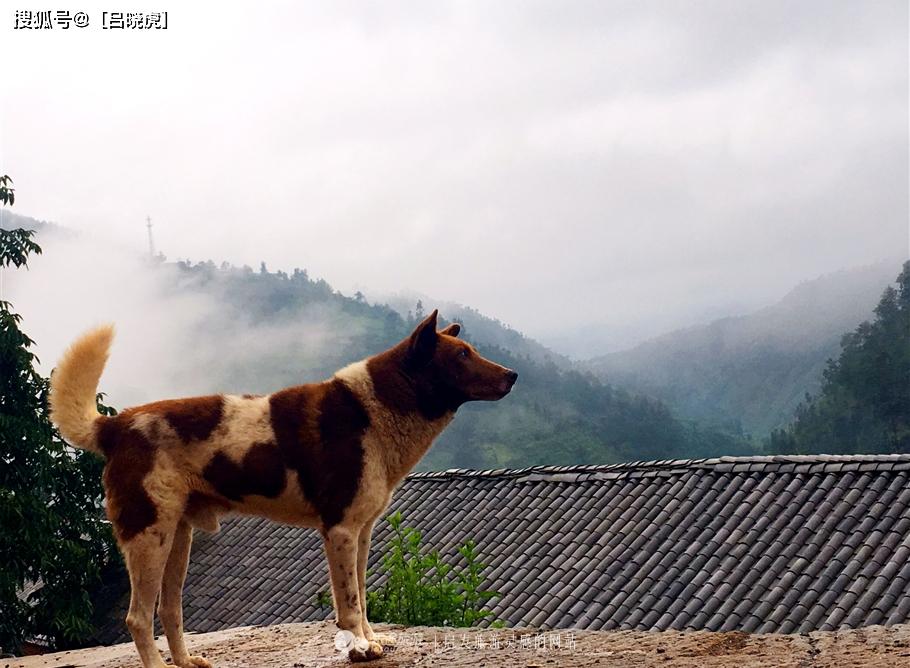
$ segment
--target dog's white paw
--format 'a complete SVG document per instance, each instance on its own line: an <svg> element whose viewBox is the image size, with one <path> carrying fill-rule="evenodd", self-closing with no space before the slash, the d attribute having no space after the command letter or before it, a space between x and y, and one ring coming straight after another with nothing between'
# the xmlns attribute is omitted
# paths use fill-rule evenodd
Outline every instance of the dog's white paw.
<svg viewBox="0 0 910 668"><path fill-rule="evenodd" d="M201 656L189 656L186 660L176 665L180 668L213 668L212 664L205 658Z"/></svg>
<svg viewBox="0 0 910 668"><path fill-rule="evenodd" d="M358 647L353 647L349 650L348 655L349 660L353 662L361 662L379 659L383 656L383 647L379 642L373 641L367 641L367 645L365 649Z"/></svg>

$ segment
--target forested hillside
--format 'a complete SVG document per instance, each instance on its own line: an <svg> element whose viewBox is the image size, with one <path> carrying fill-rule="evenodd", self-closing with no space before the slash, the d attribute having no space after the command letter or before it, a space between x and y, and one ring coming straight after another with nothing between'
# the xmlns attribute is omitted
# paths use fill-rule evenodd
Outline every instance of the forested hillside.
<svg viewBox="0 0 910 668"><path fill-rule="evenodd" d="M806 399L799 407L793 424L772 434L768 448L774 452L799 453L910 453L910 262L906 262L897 280L897 288L888 286L875 310L874 320L864 322L852 332L843 336L840 357L829 361L824 371L822 385L818 396Z"/></svg>
<svg viewBox="0 0 910 668"><path fill-rule="evenodd" d="M126 322L142 312L140 336L167 337L167 345L149 349L127 337L125 355L116 355L132 369L126 384L117 386L124 405L156 399L172 393L259 392L324 378L343 365L386 348L406 336L425 311L439 306L442 320L463 322L465 335L486 355L520 371L520 383L503 403L468 405L422 464L424 468L473 467L518 467L541 463L569 464L754 453L770 429L789 423L806 392L817 393L827 359L837 355L841 337L869 314L886 283L882 265L842 272L800 285L779 303L747 317L733 318L665 336L626 353L609 356L594 365L604 376L598 379L539 343L469 307L418 298L409 305L404 297L392 298L392 305L372 303L359 293L347 297L304 270L270 272L264 263L257 269L204 262L167 262L160 258L139 268L139 274L152 278L143 290L128 289L123 296L142 301L126 312ZM817 417L810 430L808 412L821 410L816 405L800 407L800 431L776 433L773 447L778 450L831 451ZM8 222L39 228L42 235L65 236L67 230L19 216ZM881 439L837 448L874 450ZM142 367L143 354L166 363ZM60 275L71 276L77 265L72 265ZM868 441L869 429L857 431ZM828 410L826 420L837 418Z"/></svg>
<svg viewBox="0 0 910 668"><path fill-rule="evenodd" d="M744 453L748 448L737 438L676 420L662 402L633 395L600 382L588 374L559 368L554 362L531 357L525 338L487 320L478 334L466 322L464 334L484 354L520 372L520 381L506 400L493 404L467 405L420 466L427 468L471 467L519 467L542 463L555 464L597 463ZM250 324L300 328L299 345L277 349L264 348L255 359L239 355L235 364L229 356L215 372L223 375L225 384L249 391L267 391L283 386L323 378L345 364L384 349L405 337L422 314L416 303L409 318L388 306L371 304L359 295L348 297L336 292L323 280L310 278L305 270L269 272L264 265L257 271L210 263L179 263L171 287L184 293L201 292L217 297L229 314L211 325L220 328L226 320L241 319ZM311 324L331 331L331 345L308 346L308 328ZM451 312L440 311L444 320L457 319ZM204 346L206 331L199 331L199 346ZM518 350L506 347L511 340L519 342Z"/></svg>
<svg viewBox="0 0 910 668"><path fill-rule="evenodd" d="M590 374L572 369L568 361L530 338L468 307L425 301L395 308L370 302L361 294L343 296L322 279L309 276L306 270L269 271L265 263L255 269L211 262L168 262L161 259L136 268L120 298L148 302L131 304L125 315L147 325L130 339L124 322L112 366L121 361L132 370L131 387L121 387L111 397L130 395L127 404L158 399L164 394L197 394L215 391L266 393L285 386L323 379L343 365L380 351L407 336L424 311L439 307L442 320L463 322L465 336L484 354L520 372L519 384L503 402L467 405L420 466L424 468L476 467L520 467L535 464L572 464L736 454L752 451L743 439L673 418L664 403L603 383ZM40 229L39 237L67 231L20 215L12 223ZM50 253L93 253L84 239L80 245L49 245ZM148 347L137 336L166 340L162 345ZM73 264L59 271L61 277L71 275ZM143 360L164 355L159 363Z"/></svg>
<svg viewBox="0 0 910 668"><path fill-rule="evenodd" d="M704 325L670 333L631 349L591 360L583 366L607 382L664 400L677 415L709 424L740 428L758 439L791 421L796 408L807 392L817 392L827 360L838 353L841 336L869 317L879 297L900 266L898 261L838 272L798 285L778 303L746 316L726 318Z"/></svg>

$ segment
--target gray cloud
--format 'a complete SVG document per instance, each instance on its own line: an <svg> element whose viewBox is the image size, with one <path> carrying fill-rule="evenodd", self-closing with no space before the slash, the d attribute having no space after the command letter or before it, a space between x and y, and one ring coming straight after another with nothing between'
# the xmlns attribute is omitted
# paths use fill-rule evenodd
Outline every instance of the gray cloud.
<svg viewBox="0 0 910 668"><path fill-rule="evenodd" d="M4 27L4 45L17 55L7 81L0 126L0 171L15 176L19 210L143 248L145 214L152 213L158 246L169 256L285 267L302 266L345 291L394 292L405 288L471 305L576 354L594 354L704 317L768 304L805 277L908 252L908 10L905 2L520 2L336 3L198 4L173 6L166 34L116 34L92 28L80 33L36 34Z"/></svg>

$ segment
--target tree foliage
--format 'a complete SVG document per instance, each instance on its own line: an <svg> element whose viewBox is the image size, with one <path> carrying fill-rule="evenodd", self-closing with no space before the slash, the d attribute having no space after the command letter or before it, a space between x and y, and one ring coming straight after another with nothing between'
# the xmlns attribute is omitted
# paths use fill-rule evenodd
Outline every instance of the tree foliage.
<svg viewBox="0 0 910 668"><path fill-rule="evenodd" d="M7 175L0 175L0 203L7 205L11 205L14 204L15 198L15 189L11 187L12 179Z"/></svg>
<svg viewBox="0 0 910 668"><path fill-rule="evenodd" d="M774 431L766 447L773 452L808 453L910 453L910 262L906 262L897 280L897 287L887 287L875 311L874 320L864 322L854 331L843 336L841 353L837 360L829 360L823 376L822 389L817 397L807 397L797 410L795 420L787 429Z"/></svg>
<svg viewBox="0 0 910 668"><path fill-rule="evenodd" d="M104 567L116 558L112 535L102 509L101 460L87 452L75 451L64 443L49 420L47 399L50 381L35 370L37 359L32 350L34 343L20 328L21 318L7 301L0 301L0 646L5 651L15 650L24 640L38 638L60 647L75 643L89 634L92 609L88 592ZM24 267L30 253L41 253L32 236L35 232L16 228L0 235L0 267ZM11 203L13 197L0 199Z"/></svg>

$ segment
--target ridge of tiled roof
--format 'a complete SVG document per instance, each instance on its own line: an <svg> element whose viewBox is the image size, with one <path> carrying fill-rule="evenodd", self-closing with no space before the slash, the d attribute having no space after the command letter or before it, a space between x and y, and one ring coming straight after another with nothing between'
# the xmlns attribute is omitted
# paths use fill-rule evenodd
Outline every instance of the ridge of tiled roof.
<svg viewBox="0 0 910 668"><path fill-rule="evenodd" d="M458 561L457 547L473 538L482 562L487 563L485 587L503 594L488 605L496 618L515 626L599 629L748 631L789 633L910 622L910 455L789 455L658 461L586 466L537 466L514 470L417 472L407 477L394 495L388 514L401 510L405 524L420 530L425 544ZM227 519L218 535L196 534L185 593L185 621L188 630L206 632L234 626L322 620L333 614L315 600L328 586L321 539L315 531L276 524L252 516ZM124 617L129 596L124 596L98 638L102 643L125 638ZM369 565L377 571L392 531L383 520L376 527ZM383 581L376 571L367 580L371 588Z"/></svg>
<svg viewBox="0 0 910 668"><path fill-rule="evenodd" d="M469 469L455 468L438 471L426 471L414 472L407 476L406 480L426 480L460 478L496 478L519 479L530 477L534 479L570 482L597 478L597 473L614 473L621 474L641 472L693 469L707 469L720 472L773 471L795 471L816 473L861 470L910 470L910 454L835 455L816 454L810 455L730 456L711 458L641 461L606 464L557 466L549 465L540 465L516 469Z"/></svg>

